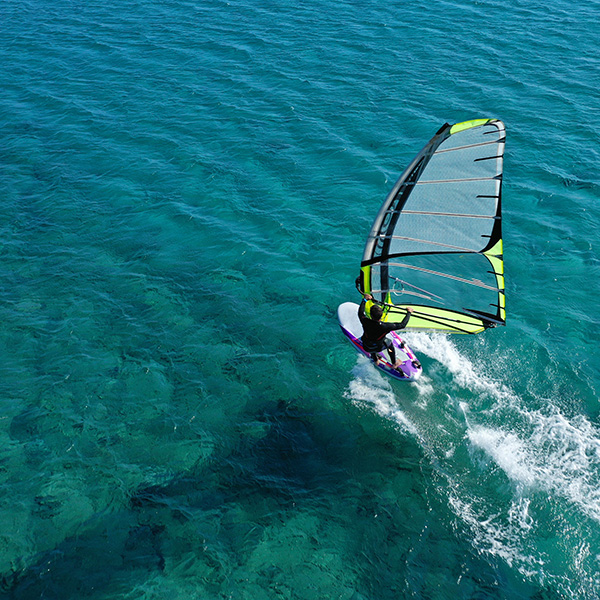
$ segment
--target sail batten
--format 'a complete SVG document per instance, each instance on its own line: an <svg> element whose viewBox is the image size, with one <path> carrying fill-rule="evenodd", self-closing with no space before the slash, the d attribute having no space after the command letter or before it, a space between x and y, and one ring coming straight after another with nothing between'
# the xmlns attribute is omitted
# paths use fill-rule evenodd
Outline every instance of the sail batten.
<svg viewBox="0 0 600 600"><path fill-rule="evenodd" d="M403 214L409 214L430 215L435 216L454 217L475 218L496 219L501 218L493 214L492 216L486 215L481 215L462 213L449 213L426 211L414 211L406 210Z"/></svg>
<svg viewBox="0 0 600 600"><path fill-rule="evenodd" d="M405 236L397 236L389 236L393 239L401 239L403 240L429 244L438 246L462 252L470 252L470 250L468 249L439 242L433 242L429 240L425 240L417 238L413 238ZM388 236L378 236L382 239Z"/></svg>
<svg viewBox="0 0 600 600"><path fill-rule="evenodd" d="M384 320L393 321L404 315L409 305L414 311L408 327L465 333L475 333L505 323L504 275L501 224L501 194L505 132L503 122L492 119L481 119L442 127L414 159L395 184L379 211L366 242L361 268L364 292L376 295L377 299L388 307Z"/></svg>
<svg viewBox="0 0 600 600"><path fill-rule="evenodd" d="M469 148L481 147L482 146L492 145L492 144L496 145L498 142L494 140L489 140L491 141L486 141L478 143L461 146L450 148L436 150L435 154L439 154L447 152L452 152Z"/></svg>
<svg viewBox="0 0 600 600"><path fill-rule="evenodd" d="M488 181L496 179L496 177L490 177L486 178L473 178L451 179L446 179L423 181L419 181L414 184L419 186L422 185L440 184L455 183L460 183L478 181Z"/></svg>

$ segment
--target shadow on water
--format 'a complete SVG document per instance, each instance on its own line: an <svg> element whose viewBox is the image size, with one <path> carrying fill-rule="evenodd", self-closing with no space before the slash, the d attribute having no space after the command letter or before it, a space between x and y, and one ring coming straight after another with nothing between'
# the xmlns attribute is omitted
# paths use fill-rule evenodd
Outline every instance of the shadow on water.
<svg viewBox="0 0 600 600"><path fill-rule="evenodd" d="M116 597L139 587L149 588L149 581L173 578L213 597L224 594L241 598L257 590L266 597L277 597L276 590L287 589L289 597L397 598L403 596L446 598L502 598L512 588L512 598L554 598L545 591L523 590L522 582L512 582L510 570L480 558L460 532L447 524L451 522L432 482L433 475L417 444L382 424L375 414L362 414L359 424L353 408L346 417L329 413L311 415L288 403L272 403L253 417L234 451L217 456L212 463L182 473L163 484L139 488L131 496L127 510L97 514L81 526L81 532L43 553L22 571L1 576L1 597L23 600L45 598L69 599Z"/></svg>

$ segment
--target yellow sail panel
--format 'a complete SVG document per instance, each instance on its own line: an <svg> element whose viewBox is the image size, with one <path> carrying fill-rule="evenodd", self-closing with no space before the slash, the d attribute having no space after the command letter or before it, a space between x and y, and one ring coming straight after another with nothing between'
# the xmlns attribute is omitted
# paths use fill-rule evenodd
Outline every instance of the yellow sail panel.
<svg viewBox="0 0 600 600"><path fill-rule="evenodd" d="M451 135L471 128L481 126L486 124L492 120L490 119L474 119L476 120L471 120L455 124L451 127L450 132Z"/></svg>
<svg viewBox="0 0 600 600"><path fill-rule="evenodd" d="M371 269L370 265L365 267L361 267L362 281L362 291L367 294L370 294L372 289L371 282Z"/></svg>
<svg viewBox="0 0 600 600"><path fill-rule="evenodd" d="M486 251L484 253L489 256L502 256L503 254L503 243L502 239L499 239L493 247Z"/></svg>
<svg viewBox="0 0 600 600"><path fill-rule="evenodd" d="M498 289L500 290L498 294L498 301L499 315L502 320L506 320L505 301L505 296L504 265L502 257L502 238L490 250L484 253L485 257L491 262L493 272L495 275Z"/></svg>
<svg viewBox="0 0 600 600"><path fill-rule="evenodd" d="M483 320L477 317L454 311L439 308L416 305L404 305L401 307L395 306L390 308L384 316L382 320L386 322L399 322L406 316L406 308L412 308L413 312L406 329L423 330L435 330L454 333L475 334L485 330L485 325Z"/></svg>

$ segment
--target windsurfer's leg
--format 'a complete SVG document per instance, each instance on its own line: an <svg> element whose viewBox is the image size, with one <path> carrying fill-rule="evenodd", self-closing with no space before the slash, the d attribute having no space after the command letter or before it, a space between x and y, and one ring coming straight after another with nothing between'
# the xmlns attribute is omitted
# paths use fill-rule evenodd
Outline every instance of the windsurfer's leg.
<svg viewBox="0 0 600 600"><path fill-rule="evenodd" d="M391 364L395 366L396 359L396 355L395 350L393 346L389 346L388 348L388 352L390 359Z"/></svg>
<svg viewBox="0 0 600 600"><path fill-rule="evenodd" d="M396 357L395 348L392 342L388 340L386 342L387 349L390 359L390 361L394 368L398 368L401 364L401 361L396 362Z"/></svg>

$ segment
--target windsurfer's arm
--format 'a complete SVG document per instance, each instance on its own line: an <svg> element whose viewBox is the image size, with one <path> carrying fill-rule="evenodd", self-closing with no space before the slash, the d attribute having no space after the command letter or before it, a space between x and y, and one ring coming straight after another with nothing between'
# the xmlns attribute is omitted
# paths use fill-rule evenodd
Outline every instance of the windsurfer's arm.
<svg viewBox="0 0 600 600"><path fill-rule="evenodd" d="M364 298L359 306L358 313L359 319L362 323L364 321L363 320L367 318L365 312L366 298Z"/></svg>
<svg viewBox="0 0 600 600"><path fill-rule="evenodd" d="M403 320L398 323L385 323L389 331L393 331L403 329L406 327L410 319L413 309L409 307L406 309L407 313Z"/></svg>
<svg viewBox="0 0 600 600"><path fill-rule="evenodd" d="M360 274L355 280L355 285L359 293L363 294L362 290L360 288Z"/></svg>
<svg viewBox="0 0 600 600"><path fill-rule="evenodd" d="M371 295L366 293L362 291L360 286L361 282L361 278L360 276L356 278L355 283L356 287L358 291L363 297L364 299L368 300L372 300L373 298Z"/></svg>

